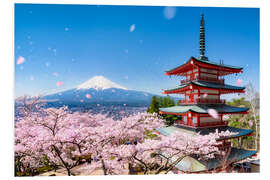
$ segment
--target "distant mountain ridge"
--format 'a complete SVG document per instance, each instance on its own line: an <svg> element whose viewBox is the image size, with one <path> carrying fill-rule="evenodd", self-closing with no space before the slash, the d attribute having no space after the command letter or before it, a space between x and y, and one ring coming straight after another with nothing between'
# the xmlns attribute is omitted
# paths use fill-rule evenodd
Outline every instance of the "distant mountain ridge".
<svg viewBox="0 0 270 180"><path fill-rule="evenodd" d="M146 92L140 91L130 90L120 85L109 80L102 76L94 76L94 77L81 84L75 88L64 91L58 93L47 95L41 98L51 102L60 102L63 104L82 103L80 104L87 103L112 103L135 104L143 104L147 105L150 104L153 94Z"/></svg>

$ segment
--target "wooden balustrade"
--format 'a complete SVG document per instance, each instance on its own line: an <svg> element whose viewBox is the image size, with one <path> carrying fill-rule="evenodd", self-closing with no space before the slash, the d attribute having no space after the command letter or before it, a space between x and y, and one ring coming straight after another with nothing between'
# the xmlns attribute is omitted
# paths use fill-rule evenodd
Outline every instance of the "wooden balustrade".
<svg viewBox="0 0 270 180"><path fill-rule="evenodd" d="M190 127L213 127L220 126L224 126L228 125L228 122L226 121L210 122L206 122L202 123L200 121L199 125L198 123L194 123L190 124L186 123L182 120L180 120L176 121L177 124Z"/></svg>
<svg viewBox="0 0 270 180"><path fill-rule="evenodd" d="M179 81L182 83L180 84L185 84L191 82L189 81L199 80L211 82L222 84L224 84L224 79L217 79L206 77L194 77L196 78L187 79Z"/></svg>
<svg viewBox="0 0 270 180"><path fill-rule="evenodd" d="M193 101L189 100L179 100L179 103L182 104L195 104L199 103L204 104L225 104L226 102L226 100L220 99L222 100L214 99L198 99Z"/></svg>

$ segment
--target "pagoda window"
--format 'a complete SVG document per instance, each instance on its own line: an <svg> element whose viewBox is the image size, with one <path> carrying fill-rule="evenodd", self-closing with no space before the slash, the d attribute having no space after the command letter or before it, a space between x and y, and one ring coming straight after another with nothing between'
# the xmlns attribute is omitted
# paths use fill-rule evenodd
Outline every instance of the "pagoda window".
<svg viewBox="0 0 270 180"><path fill-rule="evenodd" d="M194 89L193 91L194 93L198 93L198 89Z"/></svg>
<svg viewBox="0 0 270 180"><path fill-rule="evenodd" d="M194 69L193 72L198 72L198 69Z"/></svg>
<svg viewBox="0 0 270 180"><path fill-rule="evenodd" d="M193 125L197 125L197 117L193 117L192 120Z"/></svg>
<svg viewBox="0 0 270 180"><path fill-rule="evenodd" d="M202 94L206 93L209 94L219 94L219 91L217 90L213 90L201 89L200 92Z"/></svg>
<svg viewBox="0 0 270 180"><path fill-rule="evenodd" d="M208 78L217 79L218 76L214 74L202 73L201 72L200 77L204 77Z"/></svg>
<svg viewBox="0 0 270 180"><path fill-rule="evenodd" d="M209 95L204 99L219 99L219 95Z"/></svg>
<svg viewBox="0 0 270 180"><path fill-rule="evenodd" d="M197 101L198 99L198 95L196 93L194 96L194 101Z"/></svg>
<svg viewBox="0 0 270 180"><path fill-rule="evenodd" d="M221 122L221 118L219 117L216 119L212 117L200 117L200 123L204 123L215 122Z"/></svg>
<svg viewBox="0 0 270 180"><path fill-rule="evenodd" d="M217 70L208 69L202 68L200 70L201 72L205 72L210 73L217 74Z"/></svg>
<svg viewBox="0 0 270 180"><path fill-rule="evenodd" d="M184 119L184 124L187 124L187 116L184 116L183 121Z"/></svg>

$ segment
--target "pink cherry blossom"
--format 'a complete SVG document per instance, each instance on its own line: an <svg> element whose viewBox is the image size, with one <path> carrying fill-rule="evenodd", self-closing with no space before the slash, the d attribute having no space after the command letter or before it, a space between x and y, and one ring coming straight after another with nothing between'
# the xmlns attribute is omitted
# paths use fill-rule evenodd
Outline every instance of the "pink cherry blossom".
<svg viewBox="0 0 270 180"><path fill-rule="evenodd" d="M63 82L61 81L59 81L55 84L59 87L63 85Z"/></svg>
<svg viewBox="0 0 270 180"><path fill-rule="evenodd" d="M51 164L52 163L67 170L67 175L71 175L70 170L79 164L83 163L83 159L78 158L89 154L94 161L89 164L85 164L85 169L92 170L96 168L102 168L105 175L112 174L128 174L127 164L133 166L137 165L141 166L146 174L151 173L155 170L157 164L161 170L166 171L169 167L174 167L176 162L187 156L196 156L200 159L211 159L223 152L217 147L220 143L217 139L221 137L233 135L230 131L222 132L216 132L205 135L196 134L192 136L178 132L174 133L169 136L164 136L156 133L156 130L165 126L164 121L158 114L138 113L121 119L115 120L109 117L105 114L96 114L81 112L72 112L66 107L58 108L49 108L45 109L30 103L32 108L36 107L34 111L29 111L29 108L25 108L27 111L26 115L15 120L15 151L16 157L21 157L20 162L27 167L36 168L44 166L43 161L45 154ZM160 157L165 154L169 157L166 160Z"/></svg>
<svg viewBox="0 0 270 180"><path fill-rule="evenodd" d="M17 60L17 63L18 65L24 63L25 62L25 58L21 56L19 56Z"/></svg>
<svg viewBox="0 0 270 180"><path fill-rule="evenodd" d="M249 120L249 127L251 128L253 125L253 121L251 120Z"/></svg>
<svg viewBox="0 0 270 180"><path fill-rule="evenodd" d="M216 119L218 119L218 114L216 110L214 109L208 109L208 114L212 117Z"/></svg>

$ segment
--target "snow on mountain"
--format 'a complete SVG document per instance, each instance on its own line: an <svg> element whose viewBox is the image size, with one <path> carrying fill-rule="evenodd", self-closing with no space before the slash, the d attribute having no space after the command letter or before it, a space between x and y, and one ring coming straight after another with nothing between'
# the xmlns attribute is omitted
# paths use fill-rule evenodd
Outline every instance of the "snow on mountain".
<svg viewBox="0 0 270 180"><path fill-rule="evenodd" d="M126 90L128 89L124 87L109 80L102 76L95 76L83 83L76 87L78 88L75 89L79 90L88 89L102 90L113 88L121 89Z"/></svg>

